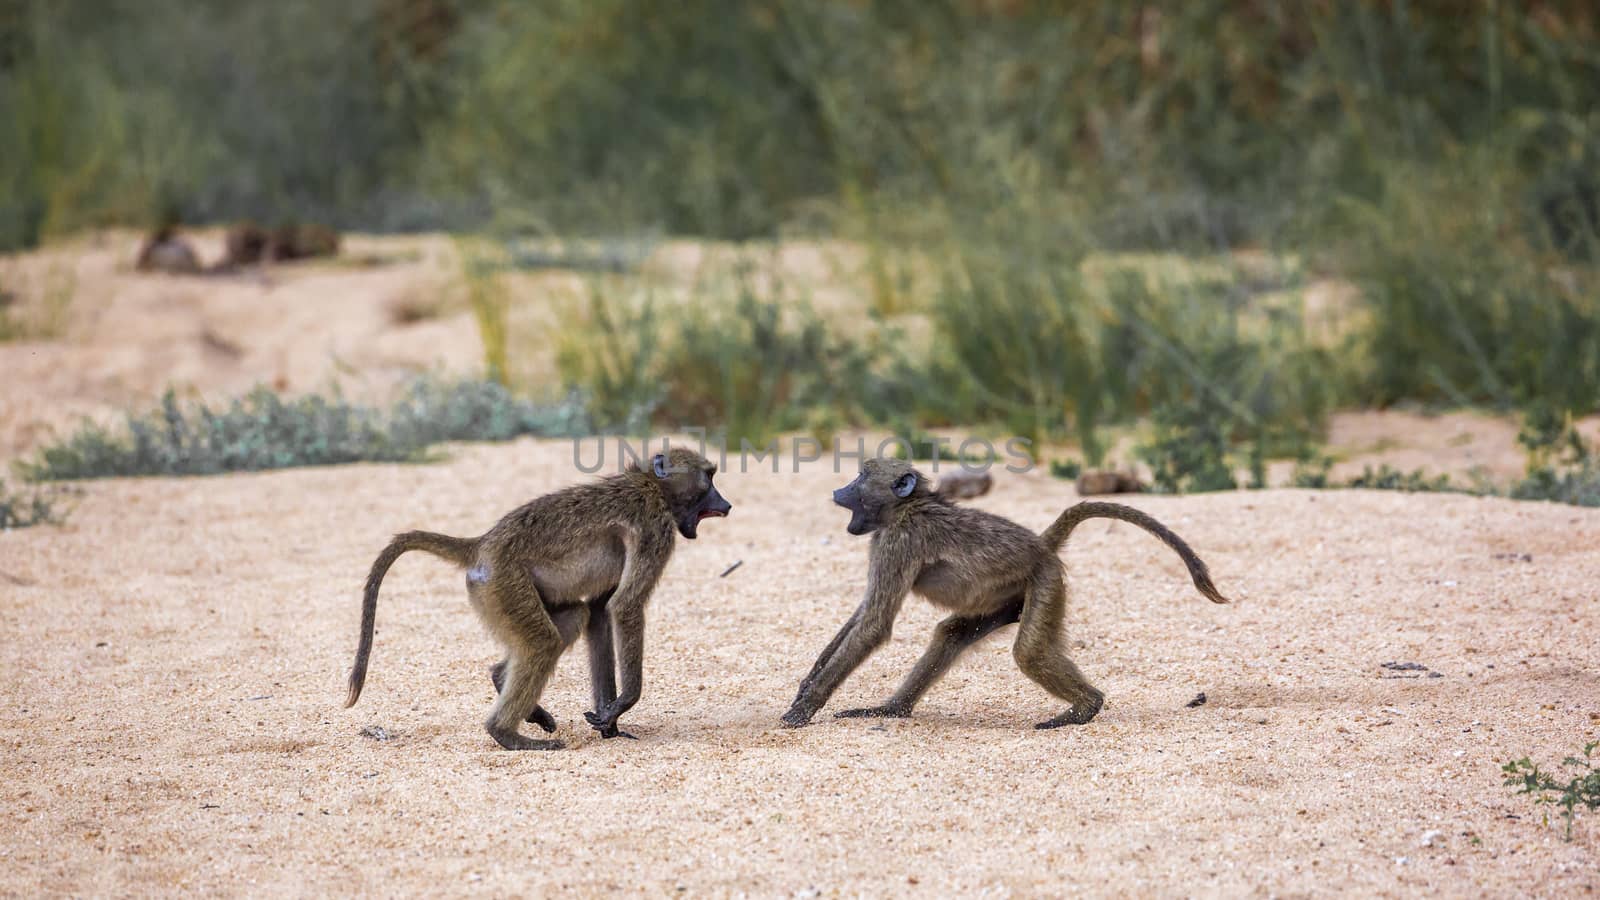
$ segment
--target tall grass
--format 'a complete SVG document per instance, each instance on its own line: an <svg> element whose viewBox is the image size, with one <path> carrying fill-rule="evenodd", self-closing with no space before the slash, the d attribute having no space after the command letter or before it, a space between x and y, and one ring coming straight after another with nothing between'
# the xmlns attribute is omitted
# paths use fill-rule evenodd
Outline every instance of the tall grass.
<svg viewBox="0 0 1600 900"><path fill-rule="evenodd" d="M1592 411L1600 389L1600 21L1580 4L1333 3L897 2L557 0L519 5L440 0L207 4L157 0L142 4L31 3L0 23L0 177L0 248L99 222L293 216L373 228L470 225L510 243L464 247L466 274L492 377L504 380L511 352L501 266L524 264L515 237L687 234L756 242L791 235L842 235L867 248L866 323L839 328L807 311L798 294L724 272L686 305L610 257L589 261L591 292L574 306L557 365L608 428L678 417L756 437L817 418L927 425L982 422L1036 437L1073 436L1096 458L1104 428L1144 414L1204 406L1224 441L1278 449L1303 440L1333 403L1534 404ZM1211 260L1241 246L1306 256L1309 277L1354 281L1363 313L1334 347L1309 339L1296 304L1269 297L1236 272L1215 279L1107 272L1084 262L1138 249ZM895 338L927 321L928 341Z"/></svg>

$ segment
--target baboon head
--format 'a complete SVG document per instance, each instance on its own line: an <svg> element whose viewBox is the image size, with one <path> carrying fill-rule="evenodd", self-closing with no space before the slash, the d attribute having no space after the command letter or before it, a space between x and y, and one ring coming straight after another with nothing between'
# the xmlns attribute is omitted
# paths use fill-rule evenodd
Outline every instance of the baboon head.
<svg viewBox="0 0 1600 900"><path fill-rule="evenodd" d="M854 535L868 534L881 528L895 508L912 498L930 495L928 479L908 462L894 459L872 458L864 461L860 473L854 481L833 492L833 502L853 512L847 531Z"/></svg>
<svg viewBox="0 0 1600 900"><path fill-rule="evenodd" d="M706 518L728 516L732 506L720 495L712 481L718 468L699 454L686 448L670 448L667 452L654 455L650 462L651 472L657 480L680 532L686 539L694 539L697 535L698 522Z"/></svg>

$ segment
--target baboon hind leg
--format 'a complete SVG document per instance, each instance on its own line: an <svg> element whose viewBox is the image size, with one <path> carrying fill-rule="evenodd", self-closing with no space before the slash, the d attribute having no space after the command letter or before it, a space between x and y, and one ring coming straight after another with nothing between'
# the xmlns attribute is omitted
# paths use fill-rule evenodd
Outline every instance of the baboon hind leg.
<svg viewBox="0 0 1600 900"><path fill-rule="evenodd" d="M545 607L560 635L563 651L570 647L584 627L588 608L582 605L560 607ZM556 719L540 704L530 713L526 721L537 726L547 733L553 733L557 728ZM497 694L501 691L508 658L504 658L490 667L490 677Z"/></svg>
<svg viewBox="0 0 1600 900"><path fill-rule="evenodd" d="M492 580L482 588L481 599L486 616L508 651L496 702L485 724L486 730L503 748L511 750L559 750L565 745L557 740L541 740L524 737L518 730L519 725L533 713L563 648L561 634L534 588L528 584L511 584Z"/></svg>
<svg viewBox="0 0 1600 900"><path fill-rule="evenodd" d="M1023 673L1055 696L1071 704L1071 709L1036 725L1037 729L1054 728L1069 724L1087 724L1103 707L1104 694L1090 684L1079 669L1063 650L1064 636L1065 589L1060 568L1044 565L1029 584L1022 612L1020 628L1013 649L1014 658Z"/></svg>
<svg viewBox="0 0 1600 900"><path fill-rule="evenodd" d="M1020 619L1024 603L1023 598L1017 597L992 614L980 616L951 616L939 622L929 646L891 698L880 706L842 711L835 715L842 718L865 717L908 717L921 696L943 675L964 651L996 630L1016 622Z"/></svg>

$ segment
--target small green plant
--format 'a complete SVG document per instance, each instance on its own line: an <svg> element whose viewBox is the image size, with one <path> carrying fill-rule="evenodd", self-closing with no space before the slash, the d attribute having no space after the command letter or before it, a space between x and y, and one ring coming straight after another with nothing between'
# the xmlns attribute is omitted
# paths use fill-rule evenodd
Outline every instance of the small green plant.
<svg viewBox="0 0 1600 900"><path fill-rule="evenodd" d="M1409 473L1384 464L1376 469L1365 465L1362 473L1345 483L1344 487L1380 490L1393 490L1407 492L1456 492L1464 489L1452 484L1450 477L1446 474L1428 476L1420 468Z"/></svg>
<svg viewBox="0 0 1600 900"><path fill-rule="evenodd" d="M4 481L0 479L0 531L28 527L41 524L59 524L64 520L66 513L61 507L61 489L27 488L13 492L8 489Z"/></svg>
<svg viewBox="0 0 1600 900"><path fill-rule="evenodd" d="M1076 479L1082 474L1083 468L1082 463L1076 459L1069 458L1067 459L1053 460L1049 461L1049 470L1052 476L1063 479Z"/></svg>
<svg viewBox="0 0 1600 900"><path fill-rule="evenodd" d="M1511 487L1510 496L1515 499L1546 500L1588 507L1600 506L1600 464L1573 424L1570 412L1558 413L1550 406L1538 406L1526 413L1518 438L1528 455L1527 471L1523 479Z"/></svg>
<svg viewBox="0 0 1600 900"><path fill-rule="evenodd" d="M1560 807L1560 816L1565 820L1565 839L1571 841L1575 811L1580 807L1590 810L1600 809L1600 766L1596 765L1595 752L1600 746L1600 741L1584 744L1582 757L1570 756L1563 759L1562 765L1577 770L1577 774L1563 782L1556 774L1541 769L1527 757L1505 763L1501 769L1505 775L1504 786L1516 788L1515 794L1532 794L1534 804Z"/></svg>
<svg viewBox="0 0 1600 900"><path fill-rule="evenodd" d="M1297 461L1291 477L1291 486L1299 488L1325 489L1329 487L1329 474L1334 461L1330 455L1312 453L1307 458Z"/></svg>

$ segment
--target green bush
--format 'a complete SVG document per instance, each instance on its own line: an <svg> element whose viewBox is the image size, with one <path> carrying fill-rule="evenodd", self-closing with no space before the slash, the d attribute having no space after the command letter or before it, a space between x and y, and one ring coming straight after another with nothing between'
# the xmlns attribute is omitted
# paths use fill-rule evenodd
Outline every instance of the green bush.
<svg viewBox="0 0 1600 900"><path fill-rule="evenodd" d="M388 412L388 429L394 440L403 445L427 445L448 441L503 441L526 435L553 437L582 435L593 432L588 409L582 397L575 394L556 404L540 404L518 397L496 381L461 380L457 381L434 378L420 378L412 381Z"/></svg>
<svg viewBox="0 0 1600 900"><path fill-rule="evenodd" d="M0 481L0 531L28 527L41 524L58 524L65 519L66 513L62 506L62 495L60 489L50 490L37 487L22 489L14 492L7 489L4 481Z"/></svg>
<svg viewBox="0 0 1600 900"><path fill-rule="evenodd" d="M1518 438L1528 455L1527 471L1523 479L1511 487L1510 496L1515 499L1544 500L1590 507L1600 506L1600 464L1573 424L1571 413L1557 413L1553 407L1542 403L1527 412Z"/></svg>
<svg viewBox="0 0 1600 900"><path fill-rule="evenodd" d="M120 430L86 422L68 436L42 448L33 460L20 465L23 475L34 481L153 475L199 475L357 462L409 462L424 459L430 444L447 440L503 440L524 434L574 434L588 429L582 406L573 401L546 408L517 399L496 384L471 382L450 383L424 379L412 384L400 401L387 411L346 401L338 393L285 398L263 387L218 408L201 401L184 404L168 389L156 411L129 416Z"/></svg>
<svg viewBox="0 0 1600 900"><path fill-rule="evenodd" d="M883 386L894 375L880 375L865 342L851 339L817 315L804 299L789 295L783 286L760 286L755 271L744 263L702 275L684 301L659 300L649 279L591 279L588 292L568 314L556 355L562 379L588 396L595 424L601 428L699 427L722 432L734 447L742 438L762 444L780 432L814 428L820 410L845 419L875 418L895 389Z"/></svg>

